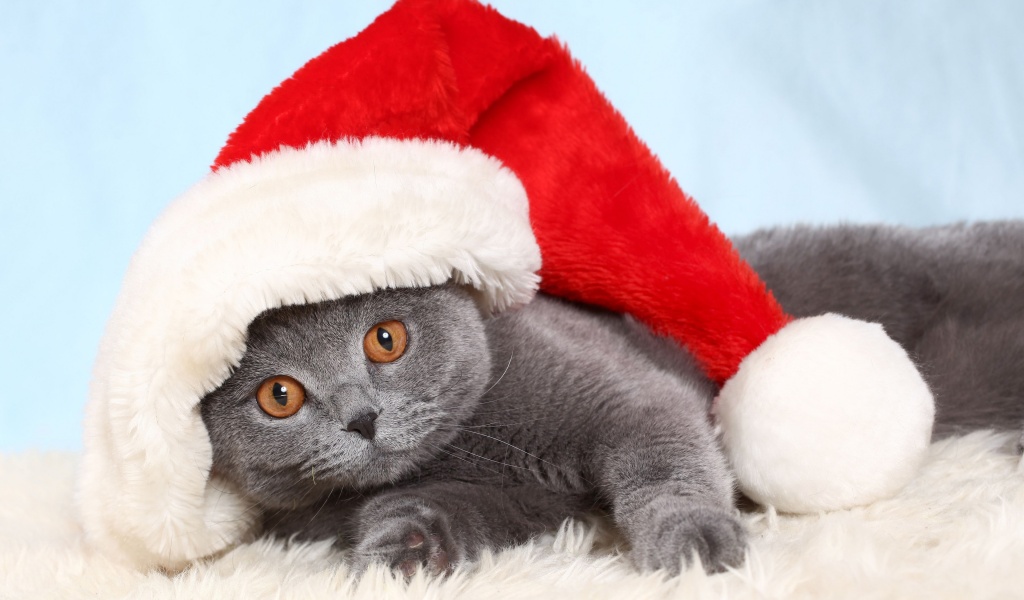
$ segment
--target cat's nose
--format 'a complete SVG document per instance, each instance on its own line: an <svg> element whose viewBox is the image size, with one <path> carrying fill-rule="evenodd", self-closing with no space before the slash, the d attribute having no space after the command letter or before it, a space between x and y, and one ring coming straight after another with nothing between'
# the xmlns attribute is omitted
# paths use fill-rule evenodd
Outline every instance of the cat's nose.
<svg viewBox="0 0 1024 600"><path fill-rule="evenodd" d="M375 435L375 428L374 423L379 414L371 411L359 416L348 423L346 430L350 432L357 432L363 437L368 440L372 440Z"/></svg>

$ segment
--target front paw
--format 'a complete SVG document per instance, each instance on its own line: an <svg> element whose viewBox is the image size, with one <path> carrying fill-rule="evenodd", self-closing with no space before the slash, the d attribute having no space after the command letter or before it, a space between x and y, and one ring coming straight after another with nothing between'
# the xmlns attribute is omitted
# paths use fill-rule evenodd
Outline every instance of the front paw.
<svg viewBox="0 0 1024 600"><path fill-rule="evenodd" d="M641 509L630 520L632 525L628 528L632 547L632 559L640 570L666 569L672 576L678 574L684 561L689 566L693 553L697 554L707 572L712 573L724 571L726 567L742 565L746 546L746 532L744 526L730 510L712 505L694 505L685 498L673 497L660 497Z"/></svg>
<svg viewBox="0 0 1024 600"><path fill-rule="evenodd" d="M455 540L448 517L441 511L417 499L404 499L405 501L391 502L385 511L377 510L364 511L362 518L366 524L359 528L365 532L354 548L353 568L357 572L362 572L372 563L384 564L410 578L420 568L433 575L449 574L464 557L464 551Z"/></svg>

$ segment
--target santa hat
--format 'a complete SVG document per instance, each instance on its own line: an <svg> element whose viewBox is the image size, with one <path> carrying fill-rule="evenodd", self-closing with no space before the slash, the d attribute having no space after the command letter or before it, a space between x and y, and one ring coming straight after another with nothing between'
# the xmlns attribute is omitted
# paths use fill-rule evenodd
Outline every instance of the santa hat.
<svg viewBox="0 0 1024 600"><path fill-rule="evenodd" d="M238 493L210 473L212 448L198 410L199 399L223 382L244 353L246 327L259 313L279 306L327 300L389 287L426 286L454 280L475 288L484 311L497 312L528 302L536 290L630 314L689 349L709 376L723 386L714 408L726 451L745 494L786 511L828 510L862 504L891 494L910 478L929 442L933 411L932 397L909 358L878 326L831 315L793 321L725 238L680 188L559 43L470 0L401 0L360 34L313 59L261 101L229 139L206 178L169 206L136 253L100 347L87 414L79 505L90 542L142 566L175 567L226 548L247 536L255 516Z"/></svg>

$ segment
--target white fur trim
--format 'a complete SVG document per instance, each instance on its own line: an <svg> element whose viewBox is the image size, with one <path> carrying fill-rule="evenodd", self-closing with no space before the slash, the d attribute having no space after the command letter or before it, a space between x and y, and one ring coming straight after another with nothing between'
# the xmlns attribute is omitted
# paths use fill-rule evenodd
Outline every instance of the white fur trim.
<svg viewBox="0 0 1024 600"><path fill-rule="evenodd" d="M755 501L787 512L806 513L848 508L891 496L913 477L928 448L934 416L934 402L929 389L903 349L886 335L881 326L832 314L794 321L764 342L742 362L738 372L723 386L714 410L721 428L723 443L742 490Z"/></svg>
<svg viewBox="0 0 1024 600"><path fill-rule="evenodd" d="M100 347L87 409L79 504L90 542L137 565L175 567L230 546L249 532L251 513L223 482L208 481L212 450L197 408L200 398L223 382L244 353L246 327L260 312L283 305L316 302L391 287L416 287L442 283L452 278L476 289L485 310L498 310L528 302L537 288L540 256L529 222L525 192L516 177L489 156L442 142L375 139L316 144L303 149L285 149L217 171L172 203L151 229L131 263Z"/></svg>

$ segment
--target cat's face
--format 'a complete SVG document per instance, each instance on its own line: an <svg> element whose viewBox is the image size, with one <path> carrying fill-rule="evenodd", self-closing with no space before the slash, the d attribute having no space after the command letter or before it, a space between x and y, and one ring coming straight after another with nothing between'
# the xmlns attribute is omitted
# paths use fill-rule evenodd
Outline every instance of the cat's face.
<svg viewBox="0 0 1024 600"><path fill-rule="evenodd" d="M417 289L389 290L335 301L268 311L249 326L246 353L231 377L202 400L201 412L214 449L214 469L264 506L296 506L314 502L331 488L360 489L394 482L451 440L459 423L471 413L485 389L491 371L482 317L468 292L456 285Z"/></svg>

